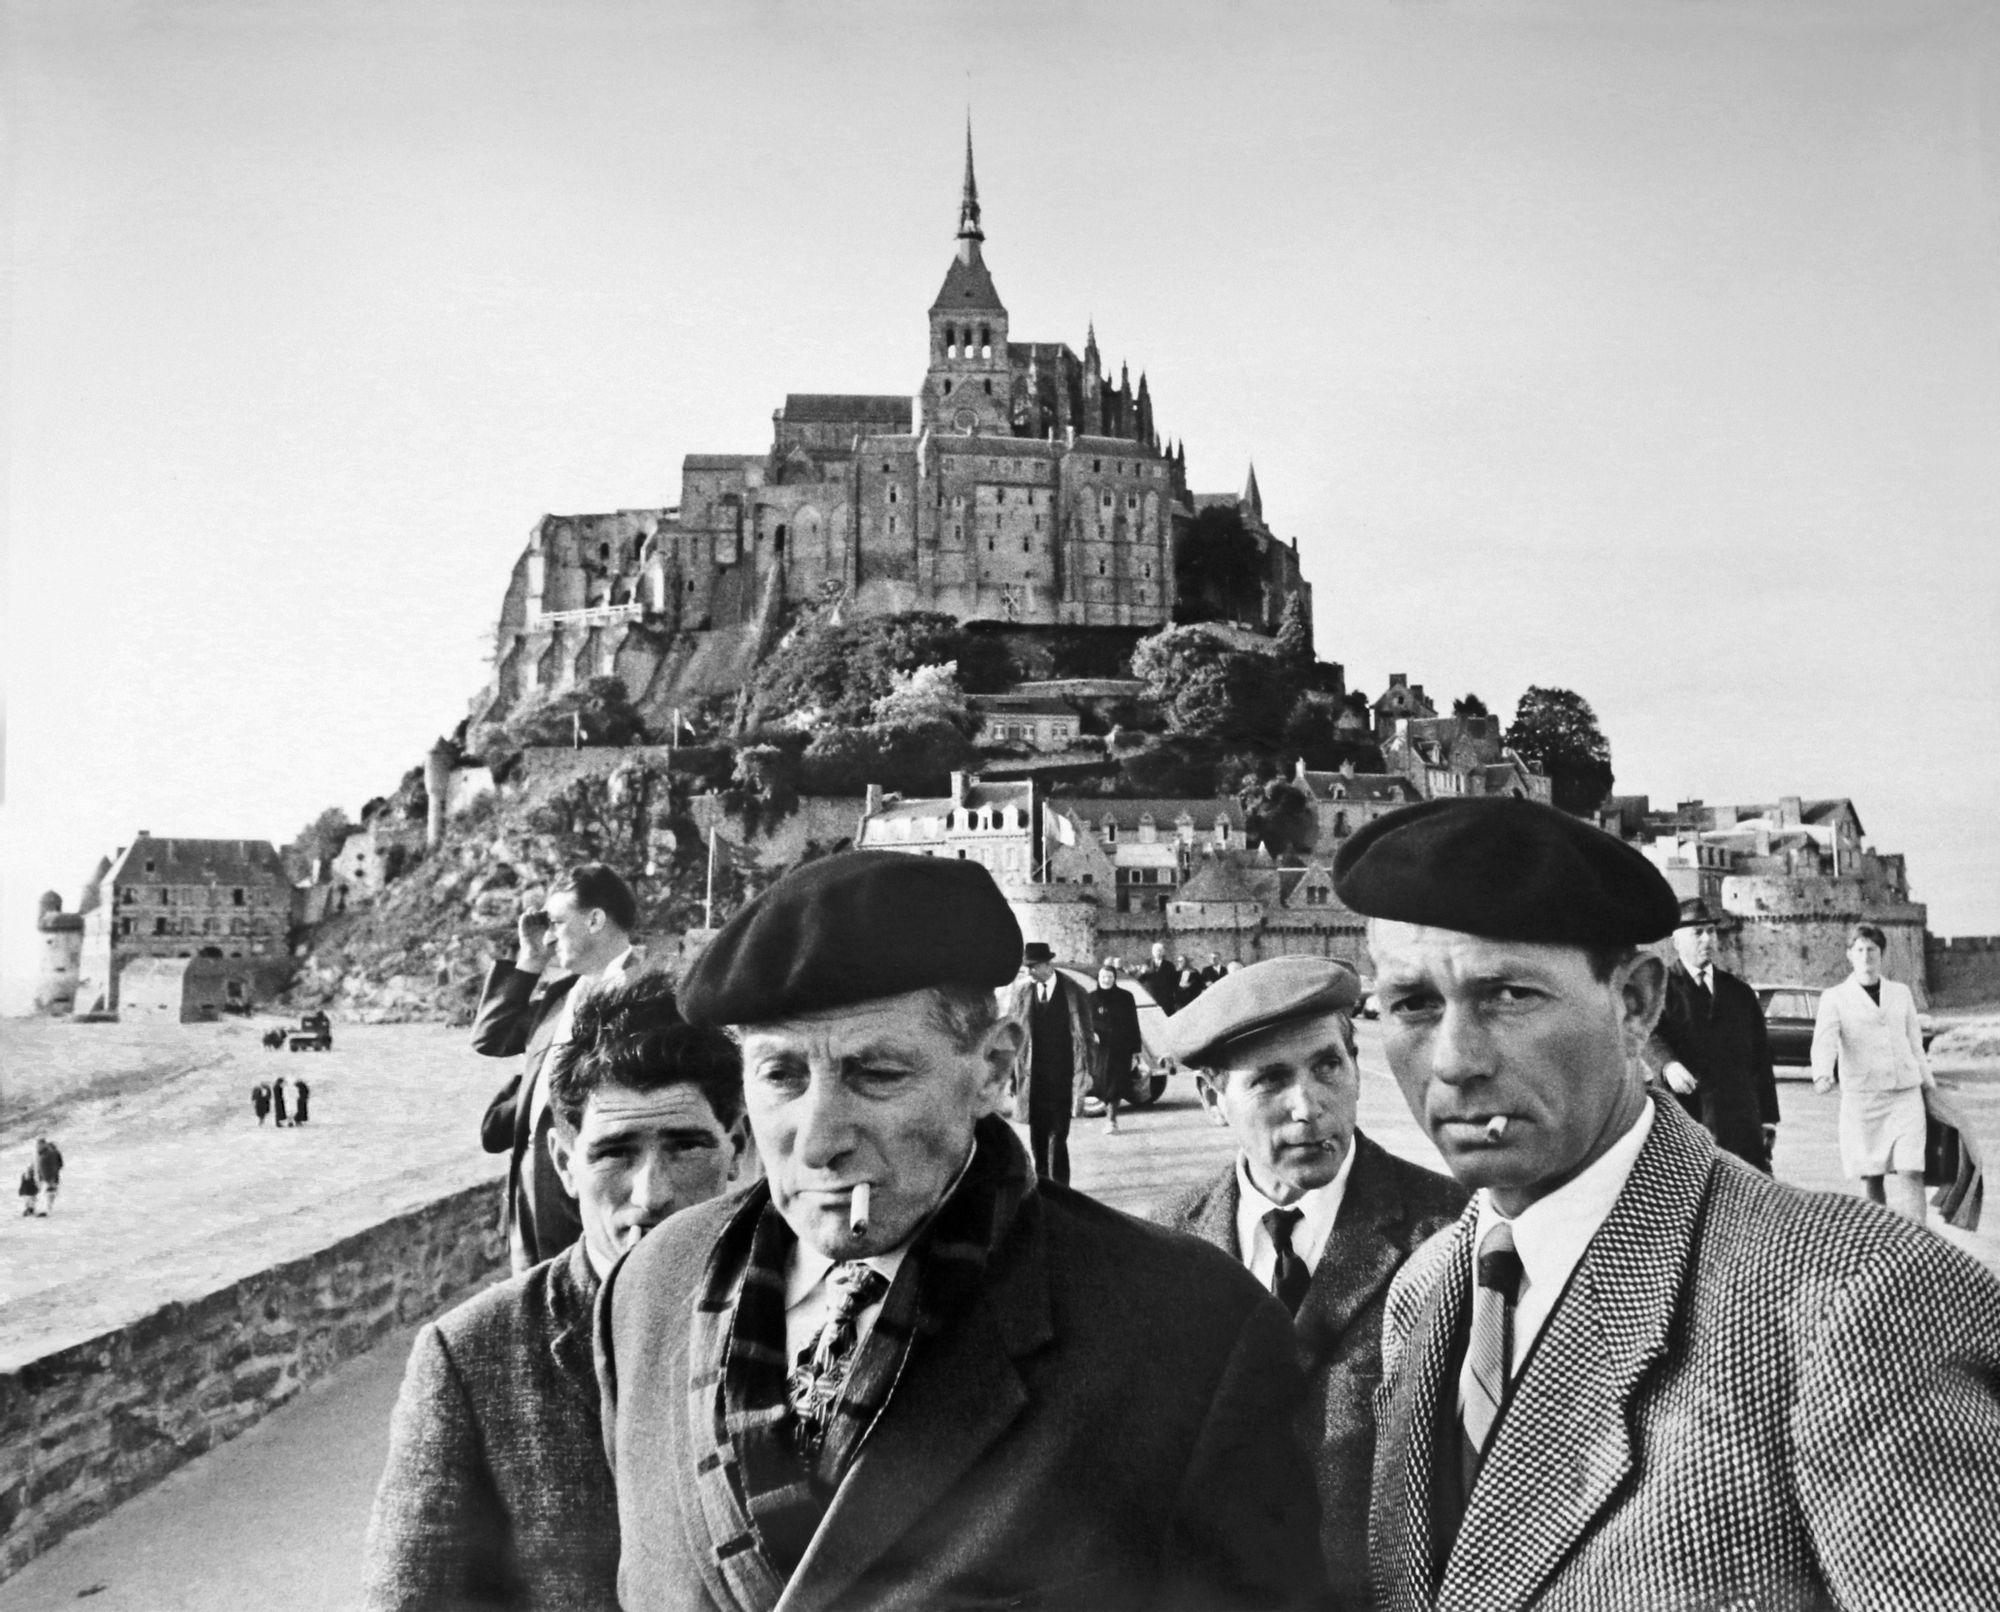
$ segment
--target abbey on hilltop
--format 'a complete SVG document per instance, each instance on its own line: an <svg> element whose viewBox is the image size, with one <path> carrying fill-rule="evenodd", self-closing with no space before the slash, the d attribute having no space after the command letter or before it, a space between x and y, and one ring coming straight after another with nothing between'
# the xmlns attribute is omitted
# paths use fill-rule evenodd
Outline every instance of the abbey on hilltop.
<svg viewBox="0 0 2000 1612"><path fill-rule="evenodd" d="M917 395L790 394L774 415L773 442L762 454L688 454L678 507L542 518L515 568L499 622L495 681L476 704L476 718L501 717L521 696L601 675L619 675L641 706L739 687L795 606L837 595L849 614L931 610L1020 629L1090 627L1154 630L1173 617L1176 542L1208 505L1233 506L1256 546L1258 576L1237 607L1243 626L1272 633L1292 591L1311 607L1295 549L1266 528L1253 469L1241 494L1189 494L1183 448L1163 444L1147 377L1104 373L1093 326L1080 359L1067 343L1017 341L987 264L969 132L956 250L928 316L928 366Z"/></svg>

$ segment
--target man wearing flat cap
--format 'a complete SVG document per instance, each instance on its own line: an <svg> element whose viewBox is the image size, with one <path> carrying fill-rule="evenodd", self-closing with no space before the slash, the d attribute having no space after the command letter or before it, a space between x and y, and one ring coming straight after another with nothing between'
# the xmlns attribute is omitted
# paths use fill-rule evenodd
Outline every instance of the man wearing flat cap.
<svg viewBox="0 0 2000 1612"><path fill-rule="evenodd" d="M1992 1605L2000 1595L2000 1281L1952 1247L1860 1202L1788 1189L1730 1159L1673 1103L1649 1099L1639 1056L1661 1010L1665 966L1638 948L1668 935L1680 915L1670 886L1637 851L1584 822L1528 800L1480 797L1424 802L1367 824L1335 857L1336 893L1369 922L1388 1060L1413 1111L1476 1200L1458 1223L1421 1248L1393 1282L1388 1303L1370 1537L1375 1593L1382 1609L1827 1607L1929 1610Z"/></svg>
<svg viewBox="0 0 2000 1612"><path fill-rule="evenodd" d="M1156 1210L1160 1223L1202 1238L1242 1261L1293 1312L1298 1354L1309 1388L1296 1429L1315 1471L1320 1501L1322 1553L1341 1608L1368 1606L1366 1538L1383 1307L1391 1278L1418 1245L1457 1218L1468 1197L1458 1183L1392 1155L1356 1129L1360 1079L1351 1017L1361 994L1355 971L1337 962L1304 956L1259 962L1227 977L1168 1023L1166 1052L1195 1073L1202 1104L1216 1124L1230 1129L1238 1151L1231 1165Z"/></svg>
<svg viewBox="0 0 2000 1612"><path fill-rule="evenodd" d="M996 1007L1023 954L1020 930L989 874L976 863L859 851L803 865L737 914L689 967L680 1000L691 1023L732 1026L742 1046L747 1113L766 1178L748 1191L675 1216L613 1270L598 1308L598 1365L621 1524L620 1600L628 1612L1033 1607L1081 1611L1309 1606L1324 1598L1312 1480L1289 1427L1302 1391L1286 1313L1235 1260L1037 1178L999 1107L1021 1033Z"/></svg>
<svg viewBox="0 0 2000 1612"><path fill-rule="evenodd" d="M1780 1112L1764 1014L1753 988L1715 962L1721 921L1704 898L1683 899L1673 935L1676 958L1667 970L1665 1007L1647 1050L1646 1062L1724 1150L1768 1174Z"/></svg>

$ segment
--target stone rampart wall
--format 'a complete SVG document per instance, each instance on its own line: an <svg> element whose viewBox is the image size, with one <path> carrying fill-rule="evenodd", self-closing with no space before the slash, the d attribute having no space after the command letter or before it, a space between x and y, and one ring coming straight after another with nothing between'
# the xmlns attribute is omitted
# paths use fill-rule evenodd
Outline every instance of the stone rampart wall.
<svg viewBox="0 0 2000 1612"><path fill-rule="evenodd" d="M2000 936L1931 937L1927 952L1927 966L1932 1002L1937 1007L1971 1007L2000 1003Z"/></svg>
<svg viewBox="0 0 2000 1612"><path fill-rule="evenodd" d="M371 1348L394 1330L427 1319L472 1290L504 1274L508 1257L498 1229L496 1184L484 1180L333 1243L317 1252L270 1267L187 1302L170 1302L130 1323L30 1359L0 1360L0 1580L54 1543L207 1449L232 1438L340 1363Z"/></svg>

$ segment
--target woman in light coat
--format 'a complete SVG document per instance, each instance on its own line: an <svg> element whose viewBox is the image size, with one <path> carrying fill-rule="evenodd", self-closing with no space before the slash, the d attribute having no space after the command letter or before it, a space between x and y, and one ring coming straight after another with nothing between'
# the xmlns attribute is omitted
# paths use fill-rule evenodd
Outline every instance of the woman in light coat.
<svg viewBox="0 0 2000 1612"><path fill-rule="evenodd" d="M1862 1181L1865 1196L1921 1224L1927 1218L1923 1176L1926 1132L1925 1089L1936 1085L1924 1049L1913 996L1907 986L1884 978L1880 970L1887 936L1873 924L1854 925L1847 954L1853 971L1848 980L1821 994L1811 1052L1814 1089L1822 1093L1840 1085L1840 1144L1844 1171Z"/></svg>

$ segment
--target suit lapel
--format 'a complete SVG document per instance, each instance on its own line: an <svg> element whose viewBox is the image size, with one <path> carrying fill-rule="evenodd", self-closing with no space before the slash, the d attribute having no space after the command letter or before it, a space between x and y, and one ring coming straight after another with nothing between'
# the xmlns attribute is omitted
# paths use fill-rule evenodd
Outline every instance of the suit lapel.
<svg viewBox="0 0 2000 1612"><path fill-rule="evenodd" d="M1415 1309L1407 1327L1397 1326L1405 1341L1396 1363L1376 1396L1377 1454L1370 1534L1373 1575L1390 1608L1430 1608L1434 1601L1436 1536L1433 1498L1438 1418L1448 1404L1455 1418L1455 1382L1448 1381L1456 1334L1464 1323L1472 1269L1471 1249L1476 1222L1476 1203L1463 1213L1425 1291L1405 1290L1391 1295Z"/></svg>
<svg viewBox="0 0 2000 1612"><path fill-rule="evenodd" d="M944 1335L916 1341L888 1405L864 1441L775 1612L816 1612L832 1605L976 1464L1029 1404L1029 1395L1014 1362L1054 1337L1037 1208L1032 1194L1017 1216L1013 1245L995 1258L1011 1260L1006 1271L992 1270L992 1284L982 1302Z"/></svg>
<svg viewBox="0 0 2000 1612"><path fill-rule="evenodd" d="M1241 1192L1233 1162L1224 1174L1215 1179L1200 1203L1189 1224L1190 1233L1208 1242L1241 1261L1242 1253L1238 1240L1236 1222Z"/></svg>
<svg viewBox="0 0 2000 1612"><path fill-rule="evenodd" d="M1438 1596L1438 1607L1498 1612L1527 1607L1627 1479L1635 1464L1630 1401L1652 1365L1664 1354L1716 1153L1713 1144L1669 1103L1656 1103L1654 1127L1622 1194L1588 1248L1509 1399L1473 1493Z"/></svg>
<svg viewBox="0 0 2000 1612"><path fill-rule="evenodd" d="M1354 1137L1355 1157L1341 1205L1295 1320L1302 1350L1309 1364L1334 1350L1352 1321L1390 1281L1407 1253L1397 1235L1405 1220L1386 1154L1358 1131Z"/></svg>

